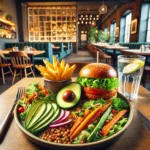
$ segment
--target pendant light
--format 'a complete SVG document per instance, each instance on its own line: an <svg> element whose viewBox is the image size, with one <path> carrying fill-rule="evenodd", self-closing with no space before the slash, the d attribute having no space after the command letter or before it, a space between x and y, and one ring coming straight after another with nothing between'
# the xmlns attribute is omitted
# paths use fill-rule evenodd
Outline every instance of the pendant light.
<svg viewBox="0 0 150 150"><path fill-rule="evenodd" d="M99 8L99 12L100 14L104 14L107 13L107 7L104 3L104 0L102 4Z"/></svg>

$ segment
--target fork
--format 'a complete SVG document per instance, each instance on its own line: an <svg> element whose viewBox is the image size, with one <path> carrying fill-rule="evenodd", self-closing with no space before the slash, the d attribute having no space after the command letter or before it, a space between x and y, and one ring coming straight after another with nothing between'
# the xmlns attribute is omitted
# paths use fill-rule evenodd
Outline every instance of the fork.
<svg viewBox="0 0 150 150"><path fill-rule="evenodd" d="M17 93L13 104L11 108L4 119L0 126L0 143L3 141L4 137L6 134L8 127L9 127L13 117L13 111L15 106L17 102L20 98L25 92L25 87L19 87Z"/></svg>

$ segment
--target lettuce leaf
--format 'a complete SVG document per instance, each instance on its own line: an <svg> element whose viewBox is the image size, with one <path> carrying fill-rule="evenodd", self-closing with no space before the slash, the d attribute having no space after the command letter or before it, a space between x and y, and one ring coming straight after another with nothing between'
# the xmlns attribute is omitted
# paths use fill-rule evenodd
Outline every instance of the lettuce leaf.
<svg viewBox="0 0 150 150"><path fill-rule="evenodd" d="M79 77L78 76L77 81L80 85L84 87L85 86L95 88L99 88L108 90L112 90L118 87L119 85L118 79L116 78L106 78L100 79L102 78L95 78L97 79L93 78L81 77Z"/></svg>

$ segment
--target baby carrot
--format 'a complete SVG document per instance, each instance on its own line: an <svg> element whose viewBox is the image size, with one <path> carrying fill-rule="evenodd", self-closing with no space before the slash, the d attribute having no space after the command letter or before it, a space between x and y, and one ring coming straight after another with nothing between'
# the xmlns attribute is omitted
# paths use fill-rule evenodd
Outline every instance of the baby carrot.
<svg viewBox="0 0 150 150"><path fill-rule="evenodd" d="M120 111L112 118L112 120L102 128L102 132L103 136L106 136L110 130L115 124L120 118L121 120L121 117L129 110L126 109L124 109Z"/></svg>
<svg viewBox="0 0 150 150"><path fill-rule="evenodd" d="M95 113L101 109L101 106L98 107L87 116L80 125L79 127L78 125L78 127L73 133L71 136L71 138L75 138L79 133L89 125L90 121L95 114Z"/></svg>
<svg viewBox="0 0 150 150"><path fill-rule="evenodd" d="M70 130L70 135L74 132L81 123L83 121L83 117L78 117Z"/></svg>
<svg viewBox="0 0 150 150"><path fill-rule="evenodd" d="M84 114L84 118L86 118L90 113L91 112L90 109L86 108L88 109L85 109Z"/></svg>
<svg viewBox="0 0 150 150"><path fill-rule="evenodd" d="M92 123L104 113L111 104L113 102L111 102L105 105L98 111L97 111L91 120L90 123Z"/></svg>

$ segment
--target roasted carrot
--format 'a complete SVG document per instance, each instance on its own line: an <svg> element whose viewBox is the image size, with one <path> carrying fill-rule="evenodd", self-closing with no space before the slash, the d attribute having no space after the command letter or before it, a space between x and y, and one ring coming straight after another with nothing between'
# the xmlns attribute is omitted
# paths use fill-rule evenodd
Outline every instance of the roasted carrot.
<svg viewBox="0 0 150 150"><path fill-rule="evenodd" d="M126 109L124 109L120 111L112 118L113 119L102 128L102 132L103 136L106 136L110 130L115 124L120 118L121 120L121 117L129 110Z"/></svg>
<svg viewBox="0 0 150 150"><path fill-rule="evenodd" d="M84 118L86 118L90 113L91 112L90 109L86 108L88 109L85 109L84 114Z"/></svg>
<svg viewBox="0 0 150 150"><path fill-rule="evenodd" d="M96 112L100 110L101 108L101 106L98 107L87 116L78 127L73 133L71 136L71 138L74 138L83 130L89 125L91 119L92 119Z"/></svg>
<svg viewBox="0 0 150 150"><path fill-rule="evenodd" d="M111 102L105 105L98 111L97 111L91 120L89 124L92 123L104 113L111 104L113 102Z"/></svg>
<svg viewBox="0 0 150 150"><path fill-rule="evenodd" d="M77 118L75 122L70 130L70 134L71 136L73 132L74 132L84 119L83 117L77 117Z"/></svg>

